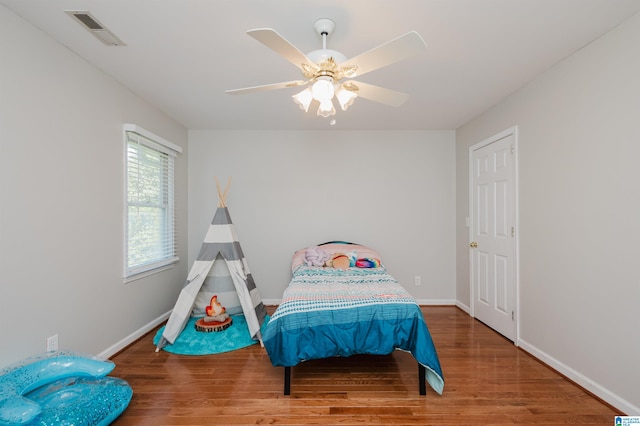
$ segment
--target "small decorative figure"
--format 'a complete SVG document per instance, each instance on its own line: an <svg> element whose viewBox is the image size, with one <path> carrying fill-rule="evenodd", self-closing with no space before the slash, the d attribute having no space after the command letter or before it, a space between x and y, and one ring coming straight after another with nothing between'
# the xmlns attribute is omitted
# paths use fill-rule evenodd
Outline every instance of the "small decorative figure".
<svg viewBox="0 0 640 426"><path fill-rule="evenodd" d="M204 318L206 322L212 322L216 321L218 322L222 322L230 317L226 312L226 308L221 305L217 300L217 295L215 295L211 298L209 306L205 308L206 315Z"/></svg>
<svg viewBox="0 0 640 426"><path fill-rule="evenodd" d="M206 316L196 321L195 327L197 331L208 332L217 332L222 331L232 325L232 319L226 312L226 308L219 303L217 299L218 295L214 295L210 300L210 304L205 308Z"/></svg>

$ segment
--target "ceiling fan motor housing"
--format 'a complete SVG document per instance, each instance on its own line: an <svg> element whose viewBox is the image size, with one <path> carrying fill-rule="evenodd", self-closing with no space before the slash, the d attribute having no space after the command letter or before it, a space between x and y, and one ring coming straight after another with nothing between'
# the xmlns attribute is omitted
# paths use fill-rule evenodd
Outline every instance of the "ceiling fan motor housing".
<svg viewBox="0 0 640 426"><path fill-rule="evenodd" d="M311 52L307 54L307 57L315 63L319 64L331 58L335 61L335 63L339 64L347 60L346 56L340 52L335 50L329 49L319 49Z"/></svg>

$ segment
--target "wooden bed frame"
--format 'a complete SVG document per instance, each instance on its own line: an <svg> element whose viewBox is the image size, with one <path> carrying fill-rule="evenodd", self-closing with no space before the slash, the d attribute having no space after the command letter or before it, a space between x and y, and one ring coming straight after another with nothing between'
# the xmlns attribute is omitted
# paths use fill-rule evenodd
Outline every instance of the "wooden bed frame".
<svg viewBox="0 0 640 426"><path fill-rule="evenodd" d="M426 372L425 368L422 364L418 363L418 372L419 394L422 395L426 395ZM284 367L284 395L290 395L291 389L291 367Z"/></svg>

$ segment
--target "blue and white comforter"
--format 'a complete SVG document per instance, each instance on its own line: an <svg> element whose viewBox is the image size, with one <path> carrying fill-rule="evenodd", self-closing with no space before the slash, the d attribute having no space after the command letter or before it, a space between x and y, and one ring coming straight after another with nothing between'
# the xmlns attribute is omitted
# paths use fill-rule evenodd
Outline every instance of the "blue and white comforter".
<svg viewBox="0 0 640 426"><path fill-rule="evenodd" d="M262 339L273 366L294 366L303 361L338 356L347 357L356 354L390 354L396 349L409 351L426 370L426 380L439 395L443 392L444 382L437 353L421 311L415 300L383 267L367 269L355 268L341 269L300 266L294 271L292 281L284 293L282 301L267 325Z"/></svg>

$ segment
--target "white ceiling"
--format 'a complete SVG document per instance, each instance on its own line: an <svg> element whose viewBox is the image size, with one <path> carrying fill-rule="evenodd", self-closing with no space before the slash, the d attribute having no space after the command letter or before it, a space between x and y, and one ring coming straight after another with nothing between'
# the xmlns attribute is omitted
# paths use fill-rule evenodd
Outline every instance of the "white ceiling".
<svg viewBox="0 0 640 426"><path fill-rule="evenodd" d="M0 0L7 7L190 129L408 129L455 129L513 92L555 64L613 28L640 10L640 0L323 0ZM323 47L313 25L316 20L324 17L333 19L337 26L326 45L350 58L415 29L429 46L425 54L364 75L359 80L412 95L405 105L395 108L358 98L346 113L338 109L335 125L311 112L303 113L290 97L302 89L293 88L235 96L226 94L224 90L302 79L298 68L246 34L250 28L272 28L305 53ZM63 11L87 10L127 44L123 47L105 46Z"/></svg>

